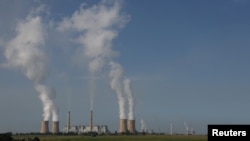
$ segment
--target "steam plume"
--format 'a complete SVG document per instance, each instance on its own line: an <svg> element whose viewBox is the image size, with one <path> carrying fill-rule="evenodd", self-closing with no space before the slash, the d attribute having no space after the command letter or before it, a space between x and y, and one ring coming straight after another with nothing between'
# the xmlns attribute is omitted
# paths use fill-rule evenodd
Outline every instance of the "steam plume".
<svg viewBox="0 0 250 141"><path fill-rule="evenodd" d="M20 71L29 79L34 82L35 90L40 93L39 98L41 99L43 106L43 114L44 120L48 120L52 111L53 119L55 121L59 120L58 119L58 115L57 110L52 100L55 98L55 91L51 88L41 83L48 77L48 71L45 66L46 56L44 52L39 48L44 44L45 36L45 31L42 22L41 17L35 15L34 10L25 20L21 21L17 24L16 31L16 36L12 39L6 44L4 53L6 60L5 67L16 69ZM42 8L37 8L40 9Z"/></svg>
<svg viewBox="0 0 250 141"><path fill-rule="evenodd" d="M88 8L83 4L81 5L80 10L76 11L70 18L65 18L59 26L57 30L63 31L68 30L72 30L80 33L76 40L83 48L83 55L88 58L90 62L88 66L89 72L94 73L99 72L104 67L108 60L116 54L112 49L112 42L117 36L117 29L126 23L126 17L120 13L121 8L121 4L118 0L111 3L107 1L102 1L98 4Z"/></svg>
<svg viewBox="0 0 250 141"><path fill-rule="evenodd" d="M112 88L115 92L117 96L119 107L119 115L120 119L125 119L125 109L124 104L125 106L125 100L123 94L122 87L123 89L122 85L123 69L121 65L117 63L113 62L110 62L111 70L109 74L109 76L111 79L111 90Z"/></svg>
<svg viewBox="0 0 250 141"><path fill-rule="evenodd" d="M128 118L129 120L133 120L134 118L134 98L132 94L131 89L130 83L131 83L129 79L126 79L123 81L124 85L124 92L127 96L128 100L128 107L129 105L128 112Z"/></svg>
<svg viewBox="0 0 250 141"><path fill-rule="evenodd" d="M185 120L184 123L184 124L187 136L189 133L189 128Z"/></svg>
<svg viewBox="0 0 250 141"><path fill-rule="evenodd" d="M141 126L141 131L143 132L147 132L147 126L144 120L142 119L140 120Z"/></svg>
<svg viewBox="0 0 250 141"><path fill-rule="evenodd" d="M89 60L88 69L91 75L89 76L94 77L97 73L101 72L105 65L107 65L107 61L112 59L117 53L112 50L112 42L118 35L117 31L125 25L128 20L128 16L121 13L121 1L111 1L103 0L98 4L91 6L93 7L88 7L84 4L82 4L79 10L75 12L72 16L68 18L64 18L64 20L59 24L58 30L63 31L72 30L70 31L75 31L80 35L76 38L76 42L81 45L82 49L82 55ZM122 96L122 92L120 76L115 75L121 70L116 68L118 67L114 67L115 70L111 70L110 74L112 78L111 86L113 90L117 93L120 110L120 116L125 118L124 111L124 101ZM89 82L91 91L90 97L91 109L93 106L93 97L94 93L95 83L94 79L90 78ZM119 84L113 84L114 81L119 81ZM119 85L117 89L114 85Z"/></svg>

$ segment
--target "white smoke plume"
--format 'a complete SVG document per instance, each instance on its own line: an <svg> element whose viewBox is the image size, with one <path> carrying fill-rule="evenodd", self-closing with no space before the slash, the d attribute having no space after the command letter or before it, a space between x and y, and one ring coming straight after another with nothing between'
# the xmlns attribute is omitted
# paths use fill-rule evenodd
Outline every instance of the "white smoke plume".
<svg viewBox="0 0 250 141"><path fill-rule="evenodd" d="M33 82L35 86L35 90L40 93L39 98L41 99L43 106L43 114L44 120L48 120L52 111L53 119L55 121L59 120L58 119L58 115L57 110L52 100L55 98L55 91L51 88L46 86L42 83L48 76L48 71L45 65L46 60L46 56L44 52L39 48L45 43L45 39L46 33L40 16L35 15L34 11L27 16L25 20L19 22L16 27L16 36L12 39L6 43L4 54L6 59L5 67L10 68L16 69L20 71L29 79Z"/></svg>
<svg viewBox="0 0 250 141"><path fill-rule="evenodd" d="M188 136L189 132L189 128L186 121L184 121L185 130L187 131L185 131Z"/></svg>
<svg viewBox="0 0 250 141"><path fill-rule="evenodd" d="M130 82L131 83L130 79L126 79L123 81L124 85L124 92L126 95L128 99L128 107L129 105L128 112L128 119L130 120L134 120L134 98L131 90L131 86Z"/></svg>
<svg viewBox="0 0 250 141"><path fill-rule="evenodd" d="M112 60L112 57L118 54L112 50L112 42L118 35L118 30L124 26L129 20L129 16L122 14L121 9L121 5L122 5L121 1L115 1L117 0L111 1L103 0L98 4L91 6L93 7L88 7L84 4L82 4L79 10L75 12L72 16L68 18L64 18L64 20L59 24L58 31L75 31L79 35L76 40L77 43L80 44L83 49L82 55L89 59L88 69L91 74L91 77L94 77L95 74L101 72L105 65L107 65L108 60ZM111 88L115 91L118 98L119 107L120 111L120 117L125 117L124 110L124 98L123 96L121 80L122 76L119 71L121 71L119 67L113 63L112 62L110 76L112 78L111 83ZM90 94L90 103L93 104L93 100L94 90L89 90L93 93ZM90 85L96 85L92 82L89 82ZM95 86L90 86L90 89L95 88ZM119 81L119 84L115 84L113 83ZM92 79L90 78L90 81L95 81ZM89 106L93 108L93 105Z"/></svg>
<svg viewBox="0 0 250 141"><path fill-rule="evenodd" d="M142 119L140 120L141 126L141 131L143 132L147 132L148 128L147 130L147 126L144 120Z"/></svg>
<svg viewBox="0 0 250 141"><path fill-rule="evenodd" d="M119 107L119 115L120 119L124 119L126 118L125 113L125 109L124 104L125 106L125 101L123 93L122 81L123 77L123 72L124 74L122 66L119 64L114 62L110 62L111 70L109 74L109 76L111 79L111 90L112 88L115 92L117 96Z"/></svg>
<svg viewBox="0 0 250 141"><path fill-rule="evenodd" d="M120 1L115 1L112 3L103 0L98 4L88 8L86 5L82 4L79 10L74 13L70 18L64 18L57 29L61 31L72 30L80 33L76 40L83 48L83 55L90 60L89 66L89 70L91 73L95 73L101 70L107 62L107 60L117 54L112 50L112 42L117 36L117 30L121 27L126 23L128 18L126 15L122 15L120 11L121 11L121 5Z"/></svg>
<svg viewBox="0 0 250 141"><path fill-rule="evenodd" d="M56 91L51 87L46 86L42 84L35 84L35 89L40 93L39 97L41 100L42 101L44 114L43 115L44 119L42 120L47 121L48 121L50 117L51 112L52 114L52 120L54 121L58 121L58 112L57 108L54 104L53 99L55 99L56 93Z"/></svg>

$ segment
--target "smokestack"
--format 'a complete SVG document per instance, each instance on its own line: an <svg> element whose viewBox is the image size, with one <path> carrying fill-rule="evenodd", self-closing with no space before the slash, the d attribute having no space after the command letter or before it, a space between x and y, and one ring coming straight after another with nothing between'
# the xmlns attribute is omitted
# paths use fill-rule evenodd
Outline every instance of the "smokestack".
<svg viewBox="0 0 250 141"><path fill-rule="evenodd" d="M135 120L128 120L128 131L131 133L135 133L136 132L135 125Z"/></svg>
<svg viewBox="0 0 250 141"><path fill-rule="evenodd" d="M70 130L70 110L68 113L67 126L67 132L71 131Z"/></svg>
<svg viewBox="0 0 250 141"><path fill-rule="evenodd" d="M93 111L91 109L90 114L90 132L92 132L93 126Z"/></svg>
<svg viewBox="0 0 250 141"><path fill-rule="evenodd" d="M49 129L48 124L50 122L46 121L42 121L41 126L41 128L40 133L44 134L49 133Z"/></svg>
<svg viewBox="0 0 250 141"><path fill-rule="evenodd" d="M53 121L52 128L52 133L55 134L59 133L59 121Z"/></svg>
<svg viewBox="0 0 250 141"><path fill-rule="evenodd" d="M126 133L127 131L127 119L120 119L120 124L119 133Z"/></svg>

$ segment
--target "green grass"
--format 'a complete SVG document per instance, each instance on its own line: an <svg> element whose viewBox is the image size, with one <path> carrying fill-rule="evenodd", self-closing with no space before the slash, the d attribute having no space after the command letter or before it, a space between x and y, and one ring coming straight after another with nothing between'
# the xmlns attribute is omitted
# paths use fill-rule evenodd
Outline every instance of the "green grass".
<svg viewBox="0 0 250 141"><path fill-rule="evenodd" d="M205 141L207 140L207 136L192 136L178 135L174 136L162 135L149 135L141 136L143 135L133 136L98 136L94 137L88 136L66 136L48 135L17 135L12 137L14 137L14 139L31 138L37 137L41 140L39 141Z"/></svg>

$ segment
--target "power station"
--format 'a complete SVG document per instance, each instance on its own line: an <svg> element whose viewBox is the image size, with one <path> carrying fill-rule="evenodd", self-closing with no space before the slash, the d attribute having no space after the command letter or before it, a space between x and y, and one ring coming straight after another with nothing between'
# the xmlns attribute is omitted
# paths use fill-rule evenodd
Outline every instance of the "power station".
<svg viewBox="0 0 250 141"><path fill-rule="evenodd" d="M65 127L64 127L62 132L67 134L68 133L75 133L79 134L84 133L95 132L101 134L105 134L109 133L109 130L107 125L101 125L93 126L93 112L91 109L90 114L90 122L89 126L71 126L70 115L70 111L68 112L67 117L67 122ZM135 126L135 120L120 119L119 129L118 133L122 134L126 133L130 133L134 134L137 132ZM43 121L42 120L40 133L45 134L46 134L50 133L49 126L49 121ZM53 121L52 124L52 128L51 132L52 134L56 134L60 133L59 125L59 121Z"/></svg>
<svg viewBox="0 0 250 141"><path fill-rule="evenodd" d="M68 112L67 120L67 124L63 129L63 133L67 134L68 133L73 133L80 134L84 133L95 132L99 134L106 134L110 132L107 125L98 125L94 126L93 123L93 110L91 110L90 113L90 121L89 126L79 125L81 126L71 126L70 123L71 123L70 118L70 112ZM135 120L120 119L119 129L118 133L130 133L135 134L137 132L135 128Z"/></svg>
<svg viewBox="0 0 250 141"><path fill-rule="evenodd" d="M110 132L107 125L98 125L94 126L93 123L93 112L91 109L90 114L90 121L89 126L80 125L78 126L73 126L71 125L70 116L70 112L68 112L67 123L67 124L63 129L62 133L65 134L83 134L90 133L105 134L109 134Z"/></svg>
<svg viewBox="0 0 250 141"><path fill-rule="evenodd" d="M42 121L41 126L41 127L40 133L42 134L46 134L50 133L49 128L49 121ZM53 121L52 126L52 130L50 131L54 134L58 134L60 132L59 127L59 121Z"/></svg>
<svg viewBox="0 0 250 141"><path fill-rule="evenodd" d="M119 133L136 133L135 124L135 120L120 119L120 124L118 125L120 125L119 129Z"/></svg>

